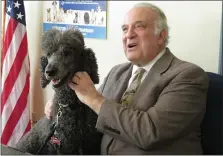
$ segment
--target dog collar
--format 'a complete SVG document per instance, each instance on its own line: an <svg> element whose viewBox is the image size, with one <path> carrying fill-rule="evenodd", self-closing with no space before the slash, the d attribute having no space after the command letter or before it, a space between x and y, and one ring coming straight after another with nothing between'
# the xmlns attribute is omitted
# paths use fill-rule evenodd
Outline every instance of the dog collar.
<svg viewBox="0 0 223 156"><path fill-rule="evenodd" d="M59 102L58 103L60 107L61 109L61 107L65 108L69 106L69 104L63 104Z"/></svg>

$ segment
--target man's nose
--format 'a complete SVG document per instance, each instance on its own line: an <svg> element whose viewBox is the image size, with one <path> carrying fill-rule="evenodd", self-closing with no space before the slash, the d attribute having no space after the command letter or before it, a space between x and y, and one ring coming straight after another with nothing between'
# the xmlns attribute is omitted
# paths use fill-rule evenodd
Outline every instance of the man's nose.
<svg viewBox="0 0 223 156"><path fill-rule="evenodd" d="M126 34L126 38L130 39L135 37L136 36L136 32L135 32L133 27L129 27L129 28Z"/></svg>

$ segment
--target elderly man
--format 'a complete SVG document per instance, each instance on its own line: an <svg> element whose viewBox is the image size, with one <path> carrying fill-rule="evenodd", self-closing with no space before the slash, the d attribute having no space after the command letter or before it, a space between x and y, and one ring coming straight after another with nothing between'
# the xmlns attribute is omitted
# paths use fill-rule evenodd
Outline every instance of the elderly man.
<svg viewBox="0 0 223 156"><path fill-rule="evenodd" d="M204 71L199 67L195 65L181 60L175 57L166 46L168 43L168 28L166 16L160 9L153 5L148 3L139 3L127 12L122 26L123 34L122 40L125 54L127 58L131 63L126 63L118 65L112 68L98 92L95 88L90 78L86 72L78 72L73 78L73 83L68 84L75 91L79 99L93 110L98 113L98 118L96 128L104 134L101 147L101 154L119 154L117 155L127 154L202 154L200 125L204 115L206 106L206 97L208 85L208 79ZM50 113L50 102L45 107L45 112L49 117Z"/></svg>

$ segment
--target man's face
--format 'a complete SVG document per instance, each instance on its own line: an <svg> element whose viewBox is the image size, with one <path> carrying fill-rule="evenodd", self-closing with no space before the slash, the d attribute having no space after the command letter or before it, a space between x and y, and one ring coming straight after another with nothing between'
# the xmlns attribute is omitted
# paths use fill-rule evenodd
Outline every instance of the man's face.
<svg viewBox="0 0 223 156"><path fill-rule="evenodd" d="M122 39L123 41L123 46L125 54L128 60L137 65L141 66L145 65L157 56L161 49L160 49L162 44L163 46L164 42L164 33L159 34L155 35L155 22L157 18L157 13L147 8L132 8L126 15L124 19L124 24L122 25L123 35Z"/></svg>

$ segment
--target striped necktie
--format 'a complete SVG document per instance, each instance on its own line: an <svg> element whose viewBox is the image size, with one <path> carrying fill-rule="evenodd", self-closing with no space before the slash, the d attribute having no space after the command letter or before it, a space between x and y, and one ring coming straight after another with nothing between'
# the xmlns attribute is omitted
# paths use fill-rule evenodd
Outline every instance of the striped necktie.
<svg viewBox="0 0 223 156"><path fill-rule="evenodd" d="M139 68L136 72L136 74L132 82L122 97L121 102L120 101L121 105L127 106L130 102L131 102L133 97L135 93L139 87L140 86L142 77L145 71L145 69L141 68Z"/></svg>

